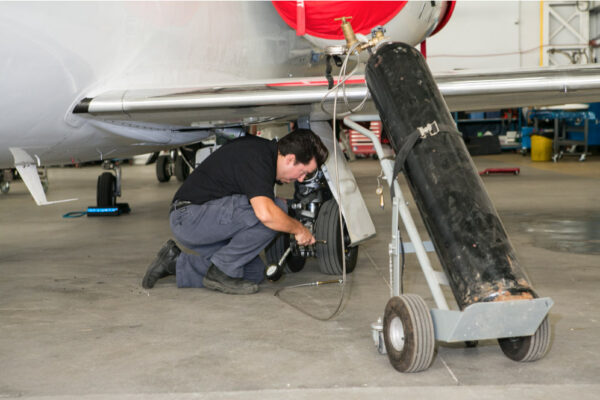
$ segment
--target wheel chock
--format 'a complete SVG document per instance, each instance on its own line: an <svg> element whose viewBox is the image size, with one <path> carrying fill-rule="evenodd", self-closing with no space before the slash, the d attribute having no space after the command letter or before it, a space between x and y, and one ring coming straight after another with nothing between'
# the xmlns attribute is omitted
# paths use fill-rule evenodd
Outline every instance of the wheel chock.
<svg viewBox="0 0 600 400"><path fill-rule="evenodd" d="M128 214L131 210L128 203L118 203L113 207L100 207L92 206L88 207L86 214L88 217L111 216L118 216L122 214Z"/></svg>

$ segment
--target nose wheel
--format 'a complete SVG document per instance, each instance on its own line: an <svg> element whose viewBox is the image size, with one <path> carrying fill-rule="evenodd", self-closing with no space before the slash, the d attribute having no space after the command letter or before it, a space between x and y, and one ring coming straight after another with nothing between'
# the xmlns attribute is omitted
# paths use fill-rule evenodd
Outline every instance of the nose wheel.
<svg viewBox="0 0 600 400"><path fill-rule="evenodd" d="M350 239L345 222L343 223L344 231L343 242L345 246L342 249L342 241L340 237L339 220L339 208L335 199L329 199L323 203L318 214L315 225L315 237L326 241L327 245L319 245L316 253L321 272L331 275L341 275L343 272L343 257L345 257L346 265L346 272L350 273L355 269L358 255L358 246L349 247Z"/></svg>
<svg viewBox="0 0 600 400"><path fill-rule="evenodd" d="M98 177L97 186L97 207L114 207L116 203L116 178L112 173L108 172L104 172Z"/></svg>
<svg viewBox="0 0 600 400"><path fill-rule="evenodd" d="M104 172L98 177L97 184L97 200L96 204L98 208L111 208L124 206L127 203L117 204L117 197L121 197L121 167L115 162L105 161L102 168L113 171L115 172Z"/></svg>

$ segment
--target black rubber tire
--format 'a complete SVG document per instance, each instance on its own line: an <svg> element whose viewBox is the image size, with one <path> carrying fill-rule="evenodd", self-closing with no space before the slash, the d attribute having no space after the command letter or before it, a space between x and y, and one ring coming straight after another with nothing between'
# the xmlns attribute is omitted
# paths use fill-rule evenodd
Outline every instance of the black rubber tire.
<svg viewBox="0 0 600 400"><path fill-rule="evenodd" d="M108 172L104 172L98 177L97 186L97 207L115 207L116 201L115 191L116 189L116 178L112 173Z"/></svg>
<svg viewBox="0 0 600 400"><path fill-rule="evenodd" d="M183 182L189 176L190 170L190 169L188 165L183 158L184 157L180 155L175 159L174 173L176 177L179 182Z"/></svg>
<svg viewBox="0 0 600 400"><path fill-rule="evenodd" d="M391 298L386 305L383 323L383 336L389 361L397 371L410 373L424 371L431 365L435 351L435 338L433 322L427 304L419 295L409 294Z"/></svg>
<svg viewBox="0 0 600 400"><path fill-rule="evenodd" d="M8 182L0 181L0 192L3 194L7 194L10 190L10 182Z"/></svg>
<svg viewBox="0 0 600 400"><path fill-rule="evenodd" d="M164 155L158 157L156 161L156 175L159 182L168 182L171 177L171 172L169 162L169 157Z"/></svg>
<svg viewBox="0 0 600 400"><path fill-rule="evenodd" d="M340 237L338 205L334 198L323 203L319 210L315 225L315 238L319 240L326 240L327 244L317 244L316 253L321 272L331 275L341 275L343 272L342 253L342 249ZM358 255L358 246L348 247L350 240L344 221L344 234L346 265L346 273L351 273L355 269Z"/></svg>
<svg viewBox="0 0 600 400"><path fill-rule="evenodd" d="M518 362L529 362L539 360L547 353L550 343L550 338L551 338L548 320L546 317L532 336L519 337L498 339L498 342L504 354L509 358Z"/></svg>
<svg viewBox="0 0 600 400"><path fill-rule="evenodd" d="M277 264L289 246L289 234L281 233L265 248L265 254L268 265ZM290 254L286 259L283 271L286 273L298 272L302 270L306 262L306 258Z"/></svg>

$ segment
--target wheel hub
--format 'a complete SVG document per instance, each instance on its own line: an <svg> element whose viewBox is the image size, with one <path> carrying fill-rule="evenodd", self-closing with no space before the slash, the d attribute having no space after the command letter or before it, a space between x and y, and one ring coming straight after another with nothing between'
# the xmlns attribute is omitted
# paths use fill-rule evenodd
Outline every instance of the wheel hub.
<svg viewBox="0 0 600 400"><path fill-rule="evenodd" d="M405 336L402 322L399 317L394 317L390 323L389 331L389 335L390 339L392 345L396 351L402 351L404 347L405 340Z"/></svg>

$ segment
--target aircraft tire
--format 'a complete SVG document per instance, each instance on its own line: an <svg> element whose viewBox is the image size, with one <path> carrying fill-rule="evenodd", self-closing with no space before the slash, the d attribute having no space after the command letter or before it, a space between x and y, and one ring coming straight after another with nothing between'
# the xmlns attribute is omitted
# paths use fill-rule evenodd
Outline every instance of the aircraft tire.
<svg viewBox="0 0 600 400"><path fill-rule="evenodd" d="M330 275L340 275L343 273L342 250L340 237L338 205L334 198L323 203L318 214L315 225L315 238L319 240L326 240L327 244L317 244L316 254L318 259L321 272ZM346 273L352 273L356 266L358 253L358 246L348 247L350 239L344 222L344 236L346 267Z"/></svg>
<svg viewBox="0 0 600 400"><path fill-rule="evenodd" d="M189 176L190 170L189 166L187 164L183 158L184 157L180 155L176 158L175 162L174 173L176 177L179 182L183 182Z"/></svg>
<svg viewBox="0 0 600 400"><path fill-rule="evenodd" d="M10 190L10 182L6 181L0 181L0 192L3 194L7 194Z"/></svg>
<svg viewBox="0 0 600 400"><path fill-rule="evenodd" d="M98 177L97 188L97 207L114 207L116 203L115 189L116 185L116 178L112 173L108 172L104 172Z"/></svg>
<svg viewBox="0 0 600 400"><path fill-rule="evenodd" d="M509 358L515 361L522 362L528 362L535 361L542 358L547 353L550 343L550 331L547 317L546 317L532 336L505 338L498 339L498 342L504 354Z"/></svg>
<svg viewBox="0 0 600 400"><path fill-rule="evenodd" d="M427 304L419 295L409 294L390 298L385 308L383 324L383 333L386 351L390 362L397 371L409 373L418 372L428 369L432 362L435 351L435 338L433 322Z"/></svg>
<svg viewBox="0 0 600 400"><path fill-rule="evenodd" d="M164 155L158 157L156 161L156 175L159 182L168 182L172 176L170 168L169 157Z"/></svg>
<svg viewBox="0 0 600 400"><path fill-rule="evenodd" d="M266 248L265 253L268 265L277 264L289 246L289 234L283 233L277 236ZM284 267L283 271L286 273L293 273L301 271L305 265L306 259L305 257L290 254L284 263Z"/></svg>

